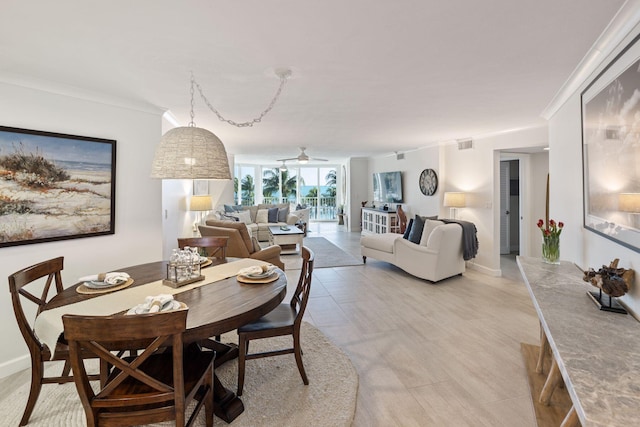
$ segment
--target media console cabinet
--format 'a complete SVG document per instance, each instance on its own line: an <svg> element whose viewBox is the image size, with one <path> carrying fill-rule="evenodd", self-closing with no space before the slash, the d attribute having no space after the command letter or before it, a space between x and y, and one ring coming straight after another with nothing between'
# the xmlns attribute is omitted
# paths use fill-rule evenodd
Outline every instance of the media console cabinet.
<svg viewBox="0 0 640 427"><path fill-rule="evenodd" d="M378 209L376 208L366 208L362 208L362 234L372 234L395 233L399 233L400 228L396 211Z"/></svg>
<svg viewBox="0 0 640 427"><path fill-rule="evenodd" d="M554 387L563 380L573 405L562 425L569 426L579 425L578 420L583 427L592 426L630 426L640 424L640 323L630 315L600 311L587 294L594 287L582 280L583 272L574 264L562 261L560 265L547 264L536 258L518 256L517 262L537 312L542 330L552 352L554 362L541 396L532 396L533 399L547 400Z"/></svg>

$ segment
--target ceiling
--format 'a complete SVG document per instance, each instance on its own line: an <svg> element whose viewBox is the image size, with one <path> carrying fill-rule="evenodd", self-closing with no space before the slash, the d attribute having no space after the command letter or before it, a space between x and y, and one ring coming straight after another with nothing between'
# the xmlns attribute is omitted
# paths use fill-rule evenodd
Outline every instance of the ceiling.
<svg viewBox="0 0 640 427"><path fill-rule="evenodd" d="M216 1L116 0L105 2L66 0L34 3L22 0L2 0L0 19L0 81L23 85L140 108L169 110L181 125L189 124L191 70L212 105L225 117L238 122L251 121L265 109L278 88L277 68L290 68L293 73L272 111L253 127L237 128L220 121L195 94L195 124L217 134L237 160L269 162L298 155L300 146L306 146L308 156L337 160L353 156L376 156L411 150L444 141L473 137L545 124L540 115L623 4L624 0L548 0L526 1L500 0L392 0L270 0Z"/></svg>

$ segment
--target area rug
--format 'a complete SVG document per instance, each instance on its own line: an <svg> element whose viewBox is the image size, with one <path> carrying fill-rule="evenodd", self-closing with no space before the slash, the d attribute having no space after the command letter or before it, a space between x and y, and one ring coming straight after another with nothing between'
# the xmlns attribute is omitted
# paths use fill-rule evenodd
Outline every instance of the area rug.
<svg viewBox="0 0 640 427"><path fill-rule="evenodd" d="M314 252L315 256L314 268L324 268L345 266L362 265L363 261L347 253L323 237L308 237L303 239L303 244ZM285 269L290 270L301 269L301 258L298 253L293 255L281 255L281 258L285 264Z"/></svg>
<svg viewBox="0 0 640 427"><path fill-rule="evenodd" d="M358 376L349 358L314 326L303 321L301 332L304 365L309 379L309 386L304 386L292 354L247 361L244 387L242 399L246 410L230 424L234 427L287 426L350 426L355 412ZM60 385L44 385L28 425L32 427L43 426L86 426L85 417L74 383ZM17 426L28 396L29 384L23 384L0 403L1 425ZM237 383L237 361L231 361L215 370L222 383L235 392ZM283 348L291 345L291 336L252 341L252 352L266 349ZM237 334L232 332L222 336L222 342L237 342ZM205 426L204 410L195 425ZM221 427L228 424L216 417L214 424ZM168 426L174 423L160 423L153 426Z"/></svg>

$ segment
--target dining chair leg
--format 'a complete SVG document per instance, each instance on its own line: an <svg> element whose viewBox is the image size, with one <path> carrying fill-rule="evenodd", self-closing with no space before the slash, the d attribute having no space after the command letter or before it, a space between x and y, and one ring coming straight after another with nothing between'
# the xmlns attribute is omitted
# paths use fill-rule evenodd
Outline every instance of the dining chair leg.
<svg viewBox="0 0 640 427"><path fill-rule="evenodd" d="M308 385L309 383L303 364L302 357L302 351L301 347L299 331L298 332L294 332L293 336L294 346L294 353L298 369L305 385Z"/></svg>
<svg viewBox="0 0 640 427"><path fill-rule="evenodd" d="M213 367L210 371L210 374L207 374L207 380L204 385L208 390L204 397L205 401L205 409L206 427L213 427L214 419L214 410L213 387L214 379L213 381L214 374Z"/></svg>
<svg viewBox="0 0 640 427"><path fill-rule="evenodd" d="M30 390L28 400L21 420L19 425L22 426L27 425L40 393L42 386L42 378L44 374L44 367L42 361L37 361L32 359L31 380Z"/></svg>
<svg viewBox="0 0 640 427"><path fill-rule="evenodd" d="M243 387L245 374L245 361L246 355L248 351L248 342L245 336L241 335L239 338L239 343L238 348L239 352L238 357L238 371L237 392L237 396L241 396L243 391Z"/></svg>
<svg viewBox="0 0 640 427"><path fill-rule="evenodd" d="M70 375L71 370L71 366L68 360L66 360L64 364L64 365L61 377L69 377ZM59 383L61 384L65 382L61 381Z"/></svg>

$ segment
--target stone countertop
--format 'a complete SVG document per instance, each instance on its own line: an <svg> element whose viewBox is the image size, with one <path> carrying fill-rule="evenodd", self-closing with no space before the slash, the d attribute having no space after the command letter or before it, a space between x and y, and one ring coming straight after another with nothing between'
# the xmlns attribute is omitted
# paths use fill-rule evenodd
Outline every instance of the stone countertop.
<svg viewBox="0 0 640 427"><path fill-rule="evenodd" d="M518 256L517 262L531 297L582 426L627 426L640 424L640 323L631 316L599 310L586 292L598 290L582 280L583 272L574 264L564 261L559 265L546 264L539 258Z"/></svg>

